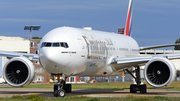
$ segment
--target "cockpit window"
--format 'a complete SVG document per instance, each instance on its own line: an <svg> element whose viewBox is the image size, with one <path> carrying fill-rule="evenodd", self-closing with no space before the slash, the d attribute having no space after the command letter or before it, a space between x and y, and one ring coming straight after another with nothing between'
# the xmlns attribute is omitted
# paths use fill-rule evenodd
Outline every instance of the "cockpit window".
<svg viewBox="0 0 180 101"><path fill-rule="evenodd" d="M41 48L44 47L60 47L69 48L68 44L65 42L57 42L53 43L49 42L43 42L41 46Z"/></svg>
<svg viewBox="0 0 180 101"><path fill-rule="evenodd" d="M41 48L45 46L46 43L44 41L41 46Z"/></svg>
<svg viewBox="0 0 180 101"><path fill-rule="evenodd" d="M53 47L59 47L60 45L58 41L57 43L53 43Z"/></svg>
<svg viewBox="0 0 180 101"><path fill-rule="evenodd" d="M65 47L64 43L62 42L60 42L61 47Z"/></svg>
<svg viewBox="0 0 180 101"><path fill-rule="evenodd" d="M69 47L67 43L63 43L65 44L65 48L68 48Z"/></svg>
<svg viewBox="0 0 180 101"><path fill-rule="evenodd" d="M51 47L52 43L47 42L45 46L46 47Z"/></svg>

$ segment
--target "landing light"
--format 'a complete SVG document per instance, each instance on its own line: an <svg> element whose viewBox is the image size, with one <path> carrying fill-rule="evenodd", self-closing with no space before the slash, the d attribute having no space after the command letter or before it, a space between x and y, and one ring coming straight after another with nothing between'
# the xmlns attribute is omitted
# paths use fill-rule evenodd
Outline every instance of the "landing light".
<svg viewBox="0 0 180 101"><path fill-rule="evenodd" d="M60 76L60 80L64 79L62 78L64 77Z"/></svg>
<svg viewBox="0 0 180 101"><path fill-rule="evenodd" d="M57 77L59 76L55 76L55 79L58 80L58 79L63 80L63 77L61 76Z"/></svg>

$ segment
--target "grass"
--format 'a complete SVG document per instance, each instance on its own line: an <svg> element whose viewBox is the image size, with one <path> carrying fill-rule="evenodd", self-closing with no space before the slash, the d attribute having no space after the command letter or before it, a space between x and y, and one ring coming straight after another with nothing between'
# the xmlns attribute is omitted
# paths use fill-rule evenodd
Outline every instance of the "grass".
<svg viewBox="0 0 180 101"><path fill-rule="evenodd" d="M160 96L150 97L135 97L131 95L129 95L123 98L101 98L93 97L93 98L82 96L70 96L62 98L57 97L57 98L44 97L37 95L22 96L16 95L17 96L13 96L10 98L0 98L1 101L179 101L180 99L180 98L173 98Z"/></svg>
<svg viewBox="0 0 180 101"><path fill-rule="evenodd" d="M130 84L132 83L129 82L125 82L121 83L97 83L89 84L91 83L81 84L72 84L72 88L79 88L82 89L80 88L85 89L83 88L88 89L120 89L129 88ZM38 85L34 84L33 85L29 85L24 88L53 88L54 84L36 84ZM127 86L128 84L129 86Z"/></svg>
<svg viewBox="0 0 180 101"><path fill-rule="evenodd" d="M0 98L0 101L60 101L58 100L65 101L115 101L113 100L118 101L180 101L180 97L178 98L166 97L162 96L148 97L135 97L131 94L123 98L100 98L94 97L94 98L83 96L68 96L64 98L62 98L56 97L58 98L52 97L43 97L38 95L34 95L24 96L15 95L10 98ZM84 84L72 84L72 88L80 88L101 89L129 89L130 84L132 84L132 82L118 82L116 83L98 83L88 84L90 83ZM53 85L55 84L32 84L26 87L27 88L53 88ZM158 89L173 90L180 90L180 82L176 81L173 84L166 88L158 88ZM156 88L151 87L148 83L147 85L148 89L156 89Z"/></svg>
<svg viewBox="0 0 180 101"><path fill-rule="evenodd" d="M90 84L92 83L78 84L72 84L72 88L85 89L129 89L129 88L132 83L133 82L123 82L109 83L105 82L107 83L94 83ZM174 82L168 87L159 88L155 88L151 86L145 82L144 84L146 84L148 89L159 89L174 90L178 90L179 92L180 88L180 82L176 81ZM53 88L54 84L32 84L25 87L26 88Z"/></svg>
<svg viewBox="0 0 180 101"><path fill-rule="evenodd" d="M110 83L107 82L103 83L94 83L90 84L92 83L78 84L72 84L72 88L75 89L129 89L131 84L133 83L131 82L122 82ZM148 83L144 82L144 84L146 84L148 89L159 89L171 91L180 91L180 82L178 81L173 82L169 87L156 88L149 85ZM54 86L54 84L32 84L30 85L29 85L23 88L53 88ZM9 88L11 87L7 87L5 88Z"/></svg>
<svg viewBox="0 0 180 101"><path fill-rule="evenodd" d="M72 84L72 88L85 89L126 89L130 87L130 84L132 84L132 82L126 82L118 83L120 82L116 83L109 83L105 82L107 83L94 83L90 84L92 83L78 84ZM36 84L38 85L34 84L33 85L29 85L24 88L53 88L54 84Z"/></svg>

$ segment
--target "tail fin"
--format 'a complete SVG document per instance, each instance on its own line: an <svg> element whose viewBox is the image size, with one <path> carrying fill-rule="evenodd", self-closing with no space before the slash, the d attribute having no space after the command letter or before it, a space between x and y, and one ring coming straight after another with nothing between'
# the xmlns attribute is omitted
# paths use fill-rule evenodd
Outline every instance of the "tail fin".
<svg viewBox="0 0 180 101"><path fill-rule="evenodd" d="M131 34L131 26L132 14L132 10L133 0L129 0L129 5L128 9L126 22L125 31L124 35L130 36Z"/></svg>

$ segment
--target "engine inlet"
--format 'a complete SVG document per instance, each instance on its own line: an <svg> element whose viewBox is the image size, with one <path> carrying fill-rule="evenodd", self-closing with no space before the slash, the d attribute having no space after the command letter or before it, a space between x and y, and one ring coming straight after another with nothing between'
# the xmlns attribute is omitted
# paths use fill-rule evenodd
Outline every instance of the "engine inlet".
<svg viewBox="0 0 180 101"><path fill-rule="evenodd" d="M7 66L6 71L7 79L9 79L12 83L19 84L23 83L27 78L28 76L28 71L27 67L23 62L19 61L14 61L12 62Z"/></svg>

